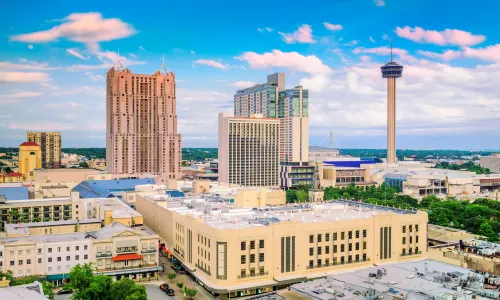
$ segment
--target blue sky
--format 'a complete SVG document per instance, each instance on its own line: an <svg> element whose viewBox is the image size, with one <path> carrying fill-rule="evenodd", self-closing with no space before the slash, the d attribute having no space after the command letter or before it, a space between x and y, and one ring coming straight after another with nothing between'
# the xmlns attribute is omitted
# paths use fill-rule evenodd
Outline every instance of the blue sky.
<svg viewBox="0 0 500 300"><path fill-rule="evenodd" d="M32 1L1 3L0 25L0 146L15 146L24 141L28 130L62 131L64 147L105 147L105 74L117 57L135 73L153 73L160 66L162 54L170 69L176 73L179 127L184 147L215 147L217 143L216 113L223 111L231 112L233 95L237 89L265 81L266 75L275 71L286 72L288 88L300 84L310 90L310 144L327 146L329 131L333 130L339 147L385 148L386 84L380 75L380 65L388 61L389 38L393 40L395 60L404 65L403 79L398 80L397 148L455 148L472 149L499 148L500 105L500 34L496 20L500 7L499 1L483 1L481 6L465 1L334 0L326 1L303 1L198 1L143 3L88 1L76 4L68 1Z"/></svg>

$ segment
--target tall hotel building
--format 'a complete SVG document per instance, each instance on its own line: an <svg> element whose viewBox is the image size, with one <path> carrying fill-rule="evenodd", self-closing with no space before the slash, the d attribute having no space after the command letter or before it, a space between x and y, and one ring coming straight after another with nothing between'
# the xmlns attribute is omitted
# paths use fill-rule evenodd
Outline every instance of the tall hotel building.
<svg viewBox="0 0 500 300"><path fill-rule="evenodd" d="M162 71L159 70L152 75L134 74L127 68L123 69L111 68L107 73L107 94L106 117L107 121L106 152L106 164L108 172L124 177L135 177L144 174L151 174L157 176L160 182L180 177L181 161L181 136L177 132L176 95L175 88L175 73L166 71L166 67L162 66Z"/></svg>
<svg viewBox="0 0 500 300"><path fill-rule="evenodd" d="M27 132L27 141L38 144L41 149L42 168L50 169L51 168L61 168L62 144L61 132Z"/></svg>
<svg viewBox="0 0 500 300"><path fill-rule="evenodd" d="M278 186L279 156L279 136L280 124L279 120L272 118L263 118L262 114L254 115L250 117L231 117L223 113L219 113L218 143L219 181L249 186Z"/></svg>
<svg viewBox="0 0 500 300"><path fill-rule="evenodd" d="M266 117L279 119L280 125L280 170L279 174L280 180L280 186L285 189L297 187L301 185L311 185L313 180L314 167L308 166L308 91L301 86L297 86L291 89L285 89L285 73L276 73L267 76L267 83L257 85L237 91L234 97L234 113L235 117L248 117L253 114L262 114Z"/></svg>

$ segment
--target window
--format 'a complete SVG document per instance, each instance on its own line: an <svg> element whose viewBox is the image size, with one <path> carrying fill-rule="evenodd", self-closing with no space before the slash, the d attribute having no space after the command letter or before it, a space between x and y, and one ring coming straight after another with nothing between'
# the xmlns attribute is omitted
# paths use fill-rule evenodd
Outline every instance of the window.
<svg viewBox="0 0 500 300"><path fill-rule="evenodd" d="M42 249L40 248L38 248L38 254L41 254L42 253Z"/></svg>
<svg viewBox="0 0 500 300"><path fill-rule="evenodd" d="M23 253L23 251L22 250L18 250L18 255L22 255Z"/></svg>
<svg viewBox="0 0 500 300"><path fill-rule="evenodd" d="M337 253L337 245L333 245L333 253Z"/></svg>
<svg viewBox="0 0 500 300"><path fill-rule="evenodd" d="M29 255L31 254L31 250L26 250L26 254Z"/></svg>
<svg viewBox="0 0 500 300"><path fill-rule="evenodd" d="M259 262L264 262L264 253L260 253L259 256Z"/></svg>
<svg viewBox="0 0 500 300"><path fill-rule="evenodd" d="M348 246L348 251L352 251L352 243L349 243Z"/></svg>
<svg viewBox="0 0 500 300"><path fill-rule="evenodd" d="M31 263L31 259L27 259L27 265L30 265Z"/></svg>
<svg viewBox="0 0 500 300"><path fill-rule="evenodd" d="M49 257L48 260L48 262L52 262L52 257Z"/></svg>
<svg viewBox="0 0 500 300"><path fill-rule="evenodd" d="M61 271L61 266L57 266L57 271Z"/></svg>
<svg viewBox="0 0 500 300"><path fill-rule="evenodd" d="M356 238L359 238L359 230L356 230L355 235Z"/></svg>
<svg viewBox="0 0 500 300"><path fill-rule="evenodd" d="M10 261L10 266L14 266L15 264L15 262L14 261Z"/></svg>
<svg viewBox="0 0 500 300"><path fill-rule="evenodd" d="M60 252L61 252L61 247L57 247L57 251Z"/></svg>
<svg viewBox="0 0 500 300"><path fill-rule="evenodd" d="M311 235L309 237L309 242L312 243L314 242L314 237L315 236Z"/></svg>
<svg viewBox="0 0 500 300"><path fill-rule="evenodd" d="M59 262L62 261L61 257L57 257L57 261Z"/></svg>
<svg viewBox="0 0 500 300"><path fill-rule="evenodd" d="M344 252L345 250L344 244L341 244L341 252Z"/></svg>
<svg viewBox="0 0 500 300"><path fill-rule="evenodd" d="M418 254L419 254L419 252L418 247L415 247L415 253Z"/></svg>
<svg viewBox="0 0 500 300"><path fill-rule="evenodd" d="M241 264L245 264L246 262L246 256L245 255L241 255Z"/></svg>
<svg viewBox="0 0 500 300"><path fill-rule="evenodd" d="M363 250L366 250L366 242L363 242Z"/></svg>
<svg viewBox="0 0 500 300"><path fill-rule="evenodd" d="M66 261L70 261L70 256L66 256Z"/></svg>
<svg viewBox="0 0 500 300"><path fill-rule="evenodd" d="M75 258L75 260L79 260L79 255L76 255Z"/></svg>
<svg viewBox="0 0 500 300"><path fill-rule="evenodd" d="M345 232L341 232L341 240L344 240L345 238Z"/></svg>
<svg viewBox="0 0 500 300"><path fill-rule="evenodd" d="M66 251L70 252L68 251L70 251L70 247L68 246L66 247Z"/></svg>
<svg viewBox="0 0 500 300"><path fill-rule="evenodd" d="M255 263L255 254L250 254L250 263Z"/></svg>
<svg viewBox="0 0 500 300"><path fill-rule="evenodd" d="M86 253L84 256L85 261L87 258L88 260L88 255Z"/></svg>
<svg viewBox="0 0 500 300"><path fill-rule="evenodd" d="M418 228L419 228L417 223L415 226L415 232L418 232Z"/></svg>
<svg viewBox="0 0 500 300"><path fill-rule="evenodd" d="M409 242L411 245L412 241L412 236L410 236L409 238Z"/></svg>
<svg viewBox="0 0 500 300"><path fill-rule="evenodd" d="M366 238L366 229L365 231L364 229L362 233L364 238Z"/></svg>
<svg viewBox="0 0 500 300"><path fill-rule="evenodd" d="M409 225L409 231L411 234L412 230L412 225Z"/></svg>
<svg viewBox="0 0 500 300"><path fill-rule="evenodd" d="M259 247L260 249L264 248L264 240L260 240L259 243Z"/></svg>
<svg viewBox="0 0 500 300"><path fill-rule="evenodd" d="M325 254L329 254L330 250L329 252L330 249L329 246L326 246L325 249Z"/></svg>
<svg viewBox="0 0 500 300"><path fill-rule="evenodd" d="M405 255L406 253L406 248L403 248L402 251L402 255Z"/></svg>
<svg viewBox="0 0 500 300"><path fill-rule="evenodd" d="M259 267L259 274L264 274L264 267Z"/></svg>
<svg viewBox="0 0 500 300"><path fill-rule="evenodd" d="M312 268L313 266L313 260L310 260L309 263L309 267Z"/></svg>
<svg viewBox="0 0 500 300"><path fill-rule="evenodd" d="M344 256L342 256L340 261L342 265L343 264L344 264L345 261Z"/></svg>
<svg viewBox="0 0 500 300"><path fill-rule="evenodd" d="M358 262L359 262L359 254L356 254L355 257L355 261Z"/></svg>
<svg viewBox="0 0 500 300"><path fill-rule="evenodd" d="M48 248L48 252L51 253L52 253L52 248Z"/></svg>
<svg viewBox="0 0 500 300"><path fill-rule="evenodd" d="M75 250L78 251L79 251L79 246L75 246Z"/></svg>
<svg viewBox="0 0 500 300"><path fill-rule="evenodd" d="M317 260L317 265L320 266L322 266L322 260L320 259Z"/></svg>
<svg viewBox="0 0 500 300"><path fill-rule="evenodd" d="M319 234L317 236L317 242L321 242L322 240L322 236L323 235Z"/></svg>
<svg viewBox="0 0 500 300"><path fill-rule="evenodd" d="M52 271L52 267L48 267L48 271L51 272Z"/></svg>
<svg viewBox="0 0 500 300"><path fill-rule="evenodd" d="M358 242L356 243L355 244L355 250L359 250L359 242Z"/></svg>
<svg viewBox="0 0 500 300"><path fill-rule="evenodd" d="M256 249L255 248L255 241L250 241L250 250Z"/></svg>
<svg viewBox="0 0 500 300"><path fill-rule="evenodd" d="M406 237L403 237L402 240L402 244L405 245L406 243Z"/></svg>
<svg viewBox="0 0 500 300"><path fill-rule="evenodd" d="M39 264L42 263L42 258L38 258L38 262Z"/></svg>
<svg viewBox="0 0 500 300"><path fill-rule="evenodd" d="M326 233L325 236L325 241L328 242L329 241L329 237L330 237L329 233Z"/></svg>
<svg viewBox="0 0 500 300"><path fill-rule="evenodd" d="M246 250L246 242L242 241L244 242L241 242L241 250Z"/></svg>
<svg viewBox="0 0 500 300"><path fill-rule="evenodd" d="M406 233L406 226L403 226L402 229L402 233Z"/></svg>
<svg viewBox="0 0 500 300"><path fill-rule="evenodd" d="M367 254L363 254L362 256L362 260L365 261L367 260L366 255Z"/></svg>
<svg viewBox="0 0 500 300"><path fill-rule="evenodd" d="M333 241L336 241L337 239L337 233L333 233L332 235Z"/></svg>
<svg viewBox="0 0 500 300"><path fill-rule="evenodd" d="M348 239L352 239L352 231L349 231L348 234Z"/></svg>
<svg viewBox="0 0 500 300"><path fill-rule="evenodd" d="M242 278L246 277L246 269L241 269L241 273L240 273Z"/></svg>
<svg viewBox="0 0 500 300"><path fill-rule="evenodd" d="M312 256L313 256L314 252L314 248L312 247L310 247L309 250L309 255Z"/></svg>
<svg viewBox="0 0 500 300"><path fill-rule="evenodd" d="M317 254L320 255L322 254L322 248L321 247L317 247Z"/></svg>
<svg viewBox="0 0 500 300"><path fill-rule="evenodd" d="M329 264L329 259L325 259L325 265L328 266Z"/></svg>
<svg viewBox="0 0 500 300"><path fill-rule="evenodd" d="M419 236L415 236L415 242L418 243L419 242L418 237Z"/></svg>
<svg viewBox="0 0 500 300"><path fill-rule="evenodd" d="M352 263L352 257L350 254L348 257L348 263Z"/></svg>
<svg viewBox="0 0 500 300"><path fill-rule="evenodd" d="M87 247L89 246L85 245L84 246L84 250L87 250Z"/></svg>
<svg viewBox="0 0 500 300"><path fill-rule="evenodd" d="M18 260L18 265L23 265L23 260Z"/></svg>

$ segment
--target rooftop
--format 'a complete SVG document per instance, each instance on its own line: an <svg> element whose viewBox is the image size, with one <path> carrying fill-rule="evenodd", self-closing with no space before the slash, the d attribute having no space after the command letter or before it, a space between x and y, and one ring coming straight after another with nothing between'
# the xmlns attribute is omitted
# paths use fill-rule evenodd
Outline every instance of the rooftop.
<svg viewBox="0 0 500 300"><path fill-rule="evenodd" d="M43 289L41 285L37 280L34 283L22 285L5 287L0 289L0 299L17 300L23 300L27 299L34 300L47 300L43 293Z"/></svg>
<svg viewBox="0 0 500 300"><path fill-rule="evenodd" d="M54 226L68 226L80 224L89 224L102 223L102 219L83 219L81 220L62 220L58 221L38 222L25 223L17 224L10 223L5 224L5 231L9 234L29 234L29 228L45 227Z"/></svg>
<svg viewBox="0 0 500 300"><path fill-rule="evenodd" d="M4 195L7 201L8 200L18 200L27 199L28 197L28 187L24 186L4 186L0 184L0 195Z"/></svg>
<svg viewBox="0 0 500 300"><path fill-rule="evenodd" d="M23 143L19 145L21 146L39 146L37 143L33 142L23 142Z"/></svg>
<svg viewBox="0 0 500 300"><path fill-rule="evenodd" d="M100 205L100 209L105 211L111 209L113 218L123 218L138 217L143 216L118 198L101 198L99 199L93 199ZM103 213L100 215L104 215Z"/></svg>
<svg viewBox="0 0 500 300"><path fill-rule="evenodd" d="M154 184L154 178L146 178L144 179L134 179L112 180L89 180L83 181L73 188L72 191L76 191L80 193L80 198L103 198L114 197L114 194L125 191L134 191L136 185L150 184Z"/></svg>
<svg viewBox="0 0 500 300"><path fill-rule="evenodd" d="M466 295L470 296L483 288L483 275L478 274L469 269L433 260L428 260L413 261L370 267L354 271L332 275L325 278L293 285L291 289L314 299L334 299L335 295L346 300L378 299L383 298L391 299L396 298L411 300L426 300L449 295L449 299L465 299ZM476 299L487 299L478 295Z"/></svg>

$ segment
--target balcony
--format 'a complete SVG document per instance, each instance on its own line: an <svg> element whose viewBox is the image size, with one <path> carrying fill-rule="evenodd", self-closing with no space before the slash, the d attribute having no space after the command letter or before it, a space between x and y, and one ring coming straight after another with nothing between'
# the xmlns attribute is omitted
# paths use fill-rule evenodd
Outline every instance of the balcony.
<svg viewBox="0 0 500 300"><path fill-rule="evenodd" d="M146 254L150 254L155 253L158 251L155 249L143 249L142 248L141 253Z"/></svg>
<svg viewBox="0 0 500 300"><path fill-rule="evenodd" d="M317 265L311 266L307 266L306 269L313 269L329 267L334 266L340 266L345 265L356 264L361 263L368 262L371 260L368 258L364 260L353 261L349 262L334 262L327 264Z"/></svg>
<svg viewBox="0 0 500 300"><path fill-rule="evenodd" d="M138 247L136 246L132 246L134 247L119 247L116 249L116 253L131 253L136 252L138 251Z"/></svg>
<svg viewBox="0 0 500 300"><path fill-rule="evenodd" d="M64 212L69 212L73 209L69 206L65 207L64 207L63 211L64 209Z"/></svg>
<svg viewBox="0 0 500 300"><path fill-rule="evenodd" d="M417 252L405 253L401 253L400 257L404 257L418 255L422 254L422 251L415 251Z"/></svg>
<svg viewBox="0 0 500 300"><path fill-rule="evenodd" d="M270 275L269 274L268 270L267 272L255 273L251 274L253 273L248 274L238 275L237 278L238 279L252 278L257 277Z"/></svg>
<svg viewBox="0 0 500 300"><path fill-rule="evenodd" d="M96 253L96 258L105 258L112 257L112 253L109 252L105 253L98 253L100 252Z"/></svg>
<svg viewBox="0 0 500 300"><path fill-rule="evenodd" d="M120 270L133 269L148 268L157 266L156 262L152 264L140 264L137 266L131 266L115 267L107 266L104 268L97 269L96 272L103 272L113 270Z"/></svg>

